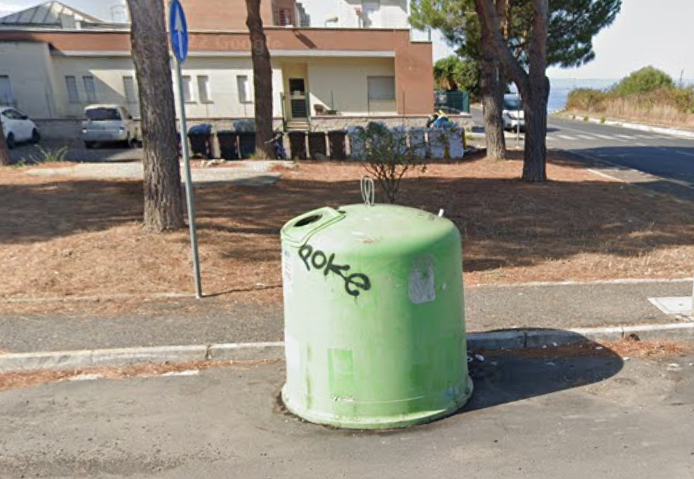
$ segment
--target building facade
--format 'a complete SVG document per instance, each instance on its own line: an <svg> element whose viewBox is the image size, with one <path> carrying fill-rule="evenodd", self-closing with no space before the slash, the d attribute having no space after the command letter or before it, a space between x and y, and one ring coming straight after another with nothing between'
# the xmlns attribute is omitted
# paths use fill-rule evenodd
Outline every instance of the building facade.
<svg viewBox="0 0 694 479"><path fill-rule="evenodd" d="M311 121L320 117L419 116L430 114L433 107L432 45L427 37L409 28L407 0L262 0L262 14L272 60L274 115L290 125L309 126ZM80 119L84 106L93 103L116 103L126 105L136 116L139 108L136 76L130 54L129 25L105 22L56 2L50 2L0 19L0 104L11 104L37 119ZM191 119L248 118L253 117L253 78L249 36L245 24L245 0L182 0L190 32L190 54L183 67L186 116Z"/></svg>

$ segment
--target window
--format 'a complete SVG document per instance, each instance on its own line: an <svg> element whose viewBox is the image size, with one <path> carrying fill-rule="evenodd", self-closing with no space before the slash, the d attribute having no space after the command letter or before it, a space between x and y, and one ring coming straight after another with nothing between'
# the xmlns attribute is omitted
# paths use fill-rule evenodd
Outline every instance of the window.
<svg viewBox="0 0 694 479"><path fill-rule="evenodd" d="M13 109L8 109L3 112L3 116L4 116L9 119L18 120L23 120L27 118L24 115Z"/></svg>
<svg viewBox="0 0 694 479"><path fill-rule="evenodd" d="M133 76L124 76L123 80L125 99L127 103L137 103L137 90L135 81Z"/></svg>
<svg viewBox="0 0 694 479"><path fill-rule="evenodd" d="M66 76L65 78L68 96L69 103L79 103L80 99L79 100L79 95L76 78L75 76Z"/></svg>
<svg viewBox="0 0 694 479"><path fill-rule="evenodd" d="M249 77L246 75L238 75L237 78L237 85L239 100L242 103L252 103L252 98Z"/></svg>
<svg viewBox="0 0 694 479"><path fill-rule="evenodd" d="M116 121L122 119L118 109L116 108L106 108L101 107L97 108L90 108L85 111L85 119L92 121Z"/></svg>
<svg viewBox="0 0 694 479"><path fill-rule="evenodd" d="M287 8L276 8L274 11L274 26L290 26L294 24L293 19L292 11Z"/></svg>
<svg viewBox="0 0 694 479"><path fill-rule="evenodd" d="M183 85L182 83L183 89L184 100L186 103L190 103L194 102L193 91L193 87L192 78L189 76L182 76Z"/></svg>
<svg viewBox="0 0 694 479"><path fill-rule="evenodd" d="M198 76L197 79L198 83L198 87L199 97L201 103L212 103L210 87L209 78L208 76Z"/></svg>
<svg viewBox="0 0 694 479"><path fill-rule="evenodd" d="M93 76L84 76L83 79L84 87L87 101L90 103L96 103L97 99L96 92L95 81Z"/></svg>
<svg viewBox="0 0 694 479"><path fill-rule="evenodd" d="M12 90L9 76L0 76L0 105L14 105L14 98Z"/></svg>
<svg viewBox="0 0 694 479"><path fill-rule="evenodd" d="M395 101L395 77L389 76L370 76L368 79L368 99L375 101Z"/></svg>

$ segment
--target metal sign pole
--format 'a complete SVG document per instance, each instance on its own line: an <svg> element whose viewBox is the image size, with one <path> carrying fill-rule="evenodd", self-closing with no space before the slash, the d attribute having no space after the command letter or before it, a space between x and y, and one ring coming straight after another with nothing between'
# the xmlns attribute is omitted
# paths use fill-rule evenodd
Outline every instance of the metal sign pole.
<svg viewBox="0 0 694 479"><path fill-rule="evenodd" d="M194 270L196 296L197 300L202 298L202 290L198 248L194 201L194 194L187 137L187 129L185 109L185 101L181 67L181 63L185 62L188 52L188 30L184 12L179 0L171 0L170 7L169 30L172 48L175 59L179 106L181 150L184 162L185 182L187 205L189 227Z"/></svg>
<svg viewBox="0 0 694 479"><path fill-rule="evenodd" d="M195 280L196 298L201 300L202 296L202 289L197 236L194 201L194 194L190 162L188 141L186 137L187 127L181 65L178 60L174 60L176 65L176 73L178 90L180 114L181 148L184 163L185 183L188 217Z"/></svg>

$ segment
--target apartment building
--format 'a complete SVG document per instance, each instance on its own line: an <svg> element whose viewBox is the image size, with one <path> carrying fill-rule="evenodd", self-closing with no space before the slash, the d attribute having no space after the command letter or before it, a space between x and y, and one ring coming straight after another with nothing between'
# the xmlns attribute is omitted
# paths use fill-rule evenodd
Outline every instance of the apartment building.
<svg viewBox="0 0 694 479"><path fill-rule="evenodd" d="M405 116L424 116L432 112L432 44L426 34L412 30L408 23L408 0L262 0L262 13L272 60L273 78L274 116L290 125L308 128L315 119L336 117ZM118 103L126 105L137 115L138 109L137 84L130 52L129 24L97 19L55 0L0 18L0 104L12 104L36 119L80 119L84 105L95 103ZM190 54L183 67L186 116L192 119L249 118L253 116L253 78L249 36L245 24L245 0L182 0L190 32Z"/></svg>

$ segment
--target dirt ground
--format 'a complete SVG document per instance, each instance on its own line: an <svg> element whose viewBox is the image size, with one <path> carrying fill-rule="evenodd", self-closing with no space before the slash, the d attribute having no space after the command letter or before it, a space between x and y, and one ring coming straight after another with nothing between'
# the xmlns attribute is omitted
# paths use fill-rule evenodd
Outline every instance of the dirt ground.
<svg viewBox="0 0 694 479"><path fill-rule="evenodd" d="M550 183L538 185L518 182L522 166L519 155L513 161L497 162L476 158L454 164L434 164L405 178L398 202L433 212L441 210L460 228L464 251L465 282L467 286L494 283L625 278L668 278L689 276L694 258L694 210L666 197L606 179L562 158L552 157L548 168ZM0 263L4 266L0 287L0 311L14 311L21 306L6 300L20 298L45 298L131 294L146 296L158 293L180 293L192 291L191 267L187 230L161 235L145 233L140 226L142 210L142 185L136 181L104 181L30 177L24 168L0 168ZM219 186L197 190L198 223L203 277L206 292L256 301L281 301L280 247L279 229L294 216L314 208L361 202L359 182L365 171L356 163L303 162L295 169L282 169L283 179L273 187Z"/></svg>

